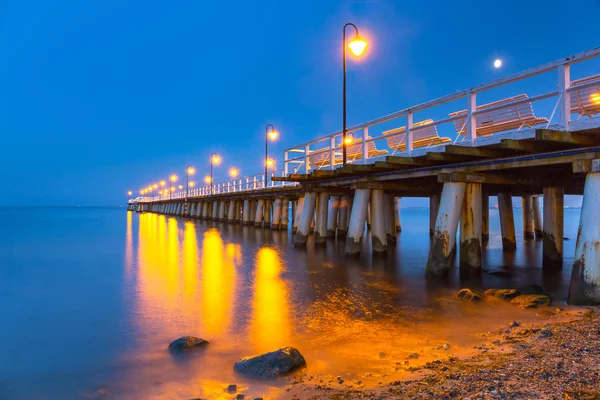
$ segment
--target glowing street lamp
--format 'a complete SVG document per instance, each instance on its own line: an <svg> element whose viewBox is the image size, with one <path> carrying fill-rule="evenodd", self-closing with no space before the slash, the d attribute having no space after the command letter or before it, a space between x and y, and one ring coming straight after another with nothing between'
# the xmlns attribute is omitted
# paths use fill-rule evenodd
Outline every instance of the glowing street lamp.
<svg viewBox="0 0 600 400"><path fill-rule="evenodd" d="M171 174L169 178L169 199L173 198L172 197L172 193L175 189L176 188L172 187L172 183L176 182L177 181L177 177L175 174Z"/></svg>
<svg viewBox="0 0 600 400"><path fill-rule="evenodd" d="M132 191L128 191L127 193L129 197L130 199L132 195Z"/></svg>
<svg viewBox="0 0 600 400"><path fill-rule="evenodd" d="M273 157L269 157L266 161L265 166L267 168L271 168L275 165L275 161Z"/></svg>
<svg viewBox="0 0 600 400"><path fill-rule="evenodd" d="M190 165L188 165L186 169L186 193L185 197L187 198L189 195L189 176L195 174L195 169Z"/></svg>
<svg viewBox="0 0 600 400"><path fill-rule="evenodd" d="M265 170L264 177L265 175L264 184L265 188L266 188L268 180L267 170L269 157L268 156L268 143L269 139L273 141L277 139L278 135L278 132L277 132L272 124L268 124L266 127L265 140Z"/></svg>
<svg viewBox="0 0 600 400"><path fill-rule="evenodd" d="M211 177L210 176L206 176L205 179L204 179L207 184L211 183L212 181Z"/></svg>
<svg viewBox="0 0 600 400"><path fill-rule="evenodd" d="M229 175L234 178L238 176L239 174L239 172L237 168L233 167L229 170Z"/></svg>
<svg viewBox="0 0 600 400"><path fill-rule="evenodd" d="M210 180L209 182L211 186L211 194L213 194L213 165L219 165L221 161L221 159L219 155L215 153L211 153L210 164Z"/></svg>
<svg viewBox="0 0 600 400"><path fill-rule="evenodd" d="M346 46L350 49L352 53L357 57L361 56L365 51L368 45L366 41L359 36L358 28L352 23L346 23L343 28L343 104L343 132L342 136L343 158L343 166L346 166L347 154L347 147L346 138L347 134L346 119L346 94L347 90L346 75ZM355 36L347 45L346 42L346 27L351 26L355 29Z"/></svg>

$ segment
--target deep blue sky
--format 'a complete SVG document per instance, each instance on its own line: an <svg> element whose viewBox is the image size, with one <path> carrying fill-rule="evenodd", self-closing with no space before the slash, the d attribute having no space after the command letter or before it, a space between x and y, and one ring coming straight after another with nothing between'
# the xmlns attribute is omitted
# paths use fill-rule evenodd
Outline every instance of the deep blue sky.
<svg viewBox="0 0 600 400"><path fill-rule="evenodd" d="M272 148L280 160L283 148L341 128L341 78L340 45L341 25L353 20L370 39L369 55L362 61L349 63L349 125L356 124L408 106L599 45L598 34L599 0L572 0L567 8L563 0L527 1L518 0L490 1L321 1L156 1L2 0L0 4L0 184L3 190L0 205L118 205L126 201L126 191L168 176L172 171L181 175L189 162L197 167L203 177L210 152L221 152L225 167L219 169L225 176L226 166L235 165L246 175L261 172L264 128L270 121L281 131L281 138ZM495 57L503 57L506 65L499 71L490 68Z"/></svg>

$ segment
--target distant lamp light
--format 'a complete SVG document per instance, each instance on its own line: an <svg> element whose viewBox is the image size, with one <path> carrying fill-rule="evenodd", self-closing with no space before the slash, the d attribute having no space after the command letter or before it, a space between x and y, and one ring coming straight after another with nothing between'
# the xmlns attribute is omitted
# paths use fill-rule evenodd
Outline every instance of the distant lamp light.
<svg viewBox="0 0 600 400"><path fill-rule="evenodd" d="M278 132L274 129L272 129L268 134L269 139L273 141L277 139L278 135Z"/></svg>
<svg viewBox="0 0 600 400"><path fill-rule="evenodd" d="M167 183L163 180L162 180L158 183L160 183L160 186L165 186L166 184Z"/></svg>
<svg viewBox="0 0 600 400"><path fill-rule="evenodd" d="M597 105L600 105L600 92L592 93L590 97L592 102Z"/></svg>
<svg viewBox="0 0 600 400"><path fill-rule="evenodd" d="M177 176L174 174L172 174L169 178L171 182L176 182L177 180Z"/></svg>
<svg viewBox="0 0 600 400"><path fill-rule="evenodd" d="M212 180L210 176L206 176L204 180L205 180L206 183L211 183Z"/></svg>
<svg viewBox="0 0 600 400"><path fill-rule="evenodd" d="M355 56L361 56L365 51L368 45L368 43L364 39L357 35L355 38L348 43L348 47Z"/></svg>
<svg viewBox="0 0 600 400"><path fill-rule="evenodd" d="M158 184L154 184L153 187L153 189L157 189L158 188Z"/></svg>
<svg viewBox="0 0 600 400"><path fill-rule="evenodd" d="M218 165L221 161L220 156L217 155L217 154L213 154L211 158L211 162L215 165Z"/></svg>
<svg viewBox="0 0 600 400"><path fill-rule="evenodd" d="M193 175L195 173L195 169L194 168L190 166L190 167L187 168L187 174L189 175Z"/></svg>
<svg viewBox="0 0 600 400"><path fill-rule="evenodd" d="M239 172L237 168L231 168L229 172L230 176L235 178L236 177L238 176Z"/></svg>
<svg viewBox="0 0 600 400"><path fill-rule="evenodd" d="M171 192L173 192L177 189L175 187L171 187Z"/></svg>
<svg viewBox="0 0 600 400"><path fill-rule="evenodd" d="M127 193L129 197L130 196L132 195L132 191L128 191Z"/></svg>
<svg viewBox="0 0 600 400"><path fill-rule="evenodd" d="M269 168L274 166L275 162L273 158L274 157L269 157L266 161L266 166L269 167Z"/></svg>
<svg viewBox="0 0 600 400"><path fill-rule="evenodd" d="M183 189L183 185L180 184L178 187L181 191Z"/></svg>
<svg viewBox="0 0 600 400"><path fill-rule="evenodd" d="M353 143L354 139L353 134L350 133L349 132L344 140L344 144L347 146Z"/></svg>
<svg viewBox="0 0 600 400"><path fill-rule="evenodd" d="M499 69L502 65L502 60L500 59L495 59L494 64L493 64L495 68Z"/></svg>

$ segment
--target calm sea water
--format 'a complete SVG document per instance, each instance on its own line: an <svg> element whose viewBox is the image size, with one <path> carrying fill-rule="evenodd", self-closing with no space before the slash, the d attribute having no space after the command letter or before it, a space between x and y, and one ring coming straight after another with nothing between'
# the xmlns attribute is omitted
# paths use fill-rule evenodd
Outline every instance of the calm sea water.
<svg viewBox="0 0 600 400"><path fill-rule="evenodd" d="M0 208L0 313L3 322L0 331L0 399L94 399L108 395L120 399L158 398L226 397L222 387L235 382L249 395L281 397L277 383L248 381L234 374L232 366L238 358L294 344L307 357L310 373L349 374L355 376L381 368L380 350L400 358L432 340L451 341L459 346L470 335L499 323L516 310L498 307L491 312L452 301L452 294L458 287L508 287L539 282L559 303L566 298L580 210L567 209L565 218L565 266L561 271L544 271L541 267L541 241L522 241L520 210L514 209L518 236L518 250L513 253L502 253L497 211L490 210L490 240L485 252L485 264L487 271L509 266L512 276L499 277L484 272L478 279L462 280L457 267L445 285L427 284L423 277L429 246L428 209L402 209L402 231L396 246L386 258L371 258L366 240L364 255L359 259L343 258L343 243L330 242L326 247L314 249L310 241L307 250L293 249L291 234L235 225L185 220L150 214L137 215L120 209L50 208ZM197 335L212 342L206 350L186 357L174 357L165 350L170 341L185 334ZM459 329L455 323L457 319L464 322Z"/></svg>

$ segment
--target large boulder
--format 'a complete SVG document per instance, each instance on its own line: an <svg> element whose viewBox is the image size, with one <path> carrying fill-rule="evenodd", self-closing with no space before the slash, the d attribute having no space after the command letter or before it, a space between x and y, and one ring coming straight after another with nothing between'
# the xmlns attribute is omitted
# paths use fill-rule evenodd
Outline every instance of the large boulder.
<svg viewBox="0 0 600 400"><path fill-rule="evenodd" d="M201 348L208 344L208 341L203 339L191 336L184 336L175 340L169 344L169 350L179 352L184 352L191 351L196 349Z"/></svg>
<svg viewBox="0 0 600 400"><path fill-rule="evenodd" d="M510 300L520 295L521 293L515 289L488 289L484 292L485 296L492 297L494 297L505 300Z"/></svg>
<svg viewBox="0 0 600 400"><path fill-rule="evenodd" d="M482 301L485 298L480 294L467 288L463 288L456 294L456 298L462 300L472 302Z"/></svg>
<svg viewBox="0 0 600 400"><path fill-rule="evenodd" d="M522 308L535 308L541 305L546 306L550 305L553 299L549 295L545 294L523 294L525 295L520 295L512 299L511 303L516 305Z"/></svg>
<svg viewBox="0 0 600 400"><path fill-rule="evenodd" d="M235 363L234 370L239 373L256 378L276 378L290 373L301 368L306 367L306 362L304 358L296 348L290 347L285 347L278 350L253 357L245 357Z"/></svg>

